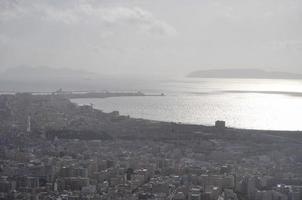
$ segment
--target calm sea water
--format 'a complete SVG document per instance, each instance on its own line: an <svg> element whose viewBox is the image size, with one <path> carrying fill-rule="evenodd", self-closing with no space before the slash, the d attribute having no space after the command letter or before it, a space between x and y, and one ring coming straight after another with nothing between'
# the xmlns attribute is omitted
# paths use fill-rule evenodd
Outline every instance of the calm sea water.
<svg viewBox="0 0 302 200"><path fill-rule="evenodd" d="M229 127L256 129L279 130L302 130L302 80L280 80L246 79L181 79L183 80L164 81L158 82L151 86L140 86L139 89L146 93L165 93L167 96L125 97L118 97L102 99L74 99L73 102L80 104L93 104L95 108L108 112L117 110L124 115L130 115L131 117L173 122L177 122L194 124L213 125L216 120L225 120Z"/></svg>

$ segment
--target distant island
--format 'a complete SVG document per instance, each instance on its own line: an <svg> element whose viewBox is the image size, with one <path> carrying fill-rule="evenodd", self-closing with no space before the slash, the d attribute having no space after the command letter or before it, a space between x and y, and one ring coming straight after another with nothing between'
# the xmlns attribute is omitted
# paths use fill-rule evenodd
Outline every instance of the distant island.
<svg viewBox="0 0 302 200"><path fill-rule="evenodd" d="M257 69L217 69L213 70L204 70L194 71L187 75L187 77L192 78L246 78L265 79L302 79L302 74L289 73L287 72L269 71Z"/></svg>

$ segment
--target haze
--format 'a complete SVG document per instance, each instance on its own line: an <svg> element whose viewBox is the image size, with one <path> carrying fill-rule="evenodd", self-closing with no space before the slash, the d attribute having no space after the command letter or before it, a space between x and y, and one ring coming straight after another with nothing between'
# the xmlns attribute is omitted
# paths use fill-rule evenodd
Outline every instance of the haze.
<svg viewBox="0 0 302 200"><path fill-rule="evenodd" d="M57 68L68 68L93 72L104 75L117 74L121 75L146 76L156 75L183 76L194 70L225 68L253 68L301 73L302 55L302 1L298 0L197 0L124 0L120 1L104 0L98 1L86 0L0 0L0 66L2 71L19 65L38 66L45 65Z"/></svg>

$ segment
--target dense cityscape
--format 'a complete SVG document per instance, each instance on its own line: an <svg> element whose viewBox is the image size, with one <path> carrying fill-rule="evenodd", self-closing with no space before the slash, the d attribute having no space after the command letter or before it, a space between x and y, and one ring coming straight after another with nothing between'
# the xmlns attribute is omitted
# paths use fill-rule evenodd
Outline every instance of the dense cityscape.
<svg viewBox="0 0 302 200"><path fill-rule="evenodd" d="M62 95L55 94L49 95L34 95L27 93L11 95L0 95L0 135L0 199L25 199L42 200L46 199L67 200L78 200L82 199L103 200L202 200L302 200L302 137L300 132L282 132L243 130L226 128L224 122L218 121L214 127L191 125L135 119L125 116L121 116L118 112L106 113L94 109L92 105L80 106L72 103Z"/></svg>

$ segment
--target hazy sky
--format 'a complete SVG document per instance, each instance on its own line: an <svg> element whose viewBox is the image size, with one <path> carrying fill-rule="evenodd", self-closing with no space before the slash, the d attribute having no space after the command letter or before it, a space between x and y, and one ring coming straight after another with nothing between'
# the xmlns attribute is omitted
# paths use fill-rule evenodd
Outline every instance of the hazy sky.
<svg viewBox="0 0 302 200"><path fill-rule="evenodd" d="M0 0L0 68L4 69L10 67L20 65L63 67L87 70L105 74L120 73L134 74L141 73L170 73L185 74L197 69L226 68L257 68L296 72L302 73L302 0L115 0Z"/></svg>

